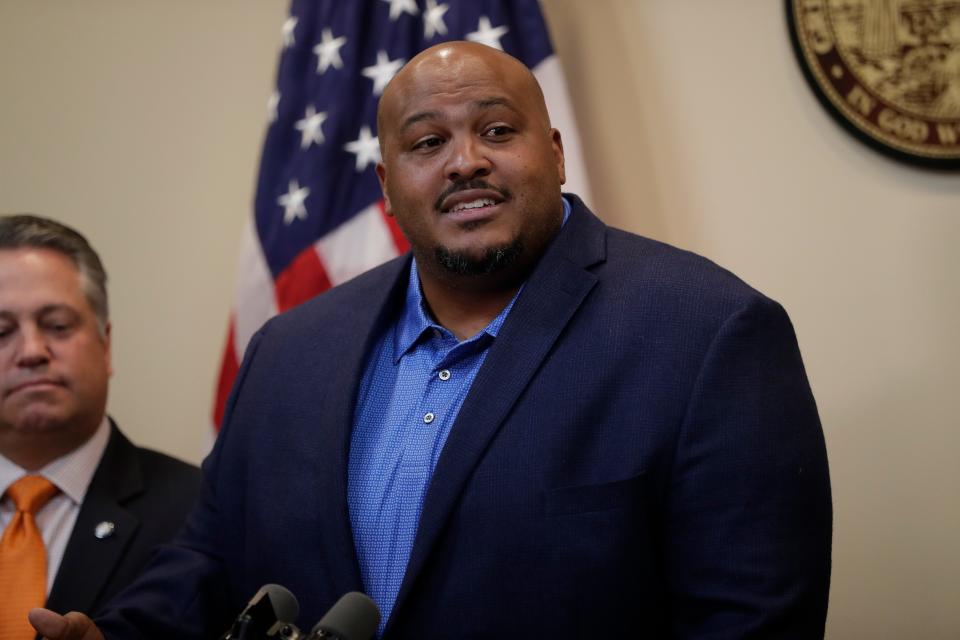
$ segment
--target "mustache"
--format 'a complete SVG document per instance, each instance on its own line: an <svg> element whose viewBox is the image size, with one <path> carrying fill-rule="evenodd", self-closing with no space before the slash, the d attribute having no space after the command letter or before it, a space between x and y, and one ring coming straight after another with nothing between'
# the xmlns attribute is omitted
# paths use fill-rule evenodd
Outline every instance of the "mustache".
<svg viewBox="0 0 960 640"><path fill-rule="evenodd" d="M475 189L482 189L496 191L505 201L511 197L510 190L495 186L482 179L476 178L469 180L455 183L446 188L440 195L435 202L435 210L442 211L442 204L446 198L458 192Z"/></svg>

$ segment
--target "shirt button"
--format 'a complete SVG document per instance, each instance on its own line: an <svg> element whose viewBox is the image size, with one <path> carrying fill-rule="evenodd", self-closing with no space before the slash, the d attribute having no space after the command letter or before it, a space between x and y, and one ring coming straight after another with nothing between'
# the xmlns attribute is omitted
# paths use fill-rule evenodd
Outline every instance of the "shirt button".
<svg viewBox="0 0 960 640"><path fill-rule="evenodd" d="M432 412L428 412L423 416L423 420L425 424L429 424L433 422L435 418L435 416Z"/></svg>
<svg viewBox="0 0 960 640"><path fill-rule="evenodd" d="M446 369L439 371L438 377L443 381L446 381L450 379L451 375L450 371Z"/></svg>

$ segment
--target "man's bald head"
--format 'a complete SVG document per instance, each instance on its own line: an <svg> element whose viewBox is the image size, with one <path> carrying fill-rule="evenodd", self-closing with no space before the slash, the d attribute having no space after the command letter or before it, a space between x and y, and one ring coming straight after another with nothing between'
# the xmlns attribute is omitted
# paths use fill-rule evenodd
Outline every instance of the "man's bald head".
<svg viewBox="0 0 960 640"><path fill-rule="evenodd" d="M561 186L565 179L561 133L551 128L542 92L531 71L518 60L498 50L471 42L451 42L429 48L412 59L392 80L381 98L378 115L378 133L382 155L376 171L385 197L385 212L395 217L417 256L422 281L455 283L455 287L508 291L524 278L557 231L562 220Z"/></svg>
<svg viewBox="0 0 960 640"><path fill-rule="evenodd" d="M377 123L381 144L392 128L405 124L397 121L402 114L398 112L407 101L410 92L424 89L437 93L451 89L446 85L463 77L466 72L485 72L493 75L499 83L525 98L541 118L544 130L550 130L550 121L542 90L531 70L518 59L500 50L478 43L467 41L454 41L439 44L422 51L405 64L386 87L378 105Z"/></svg>

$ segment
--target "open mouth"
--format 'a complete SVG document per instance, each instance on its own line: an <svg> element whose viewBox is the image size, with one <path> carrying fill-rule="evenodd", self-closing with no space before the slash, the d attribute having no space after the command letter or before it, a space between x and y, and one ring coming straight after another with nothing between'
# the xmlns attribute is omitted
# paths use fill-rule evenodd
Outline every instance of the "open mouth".
<svg viewBox="0 0 960 640"><path fill-rule="evenodd" d="M448 210L447 213L455 213L472 211L493 206L499 203L490 198L482 198L458 204Z"/></svg>
<svg viewBox="0 0 960 640"><path fill-rule="evenodd" d="M442 200L440 208L441 213L452 216L458 220L471 220L483 217L490 214L498 205L504 202L506 198L497 191L489 189L472 189L456 192Z"/></svg>

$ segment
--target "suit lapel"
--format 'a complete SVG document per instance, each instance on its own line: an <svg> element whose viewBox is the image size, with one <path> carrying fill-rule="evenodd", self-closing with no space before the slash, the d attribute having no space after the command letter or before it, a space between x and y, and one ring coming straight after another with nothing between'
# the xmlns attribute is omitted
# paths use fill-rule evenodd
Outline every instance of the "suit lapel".
<svg viewBox="0 0 960 640"><path fill-rule="evenodd" d="M321 447L319 463L320 475L318 508L324 515L324 525L318 529L323 537L321 544L335 594L364 589L351 528L347 495L349 449L357 394L373 341L379 336L403 293L410 261L407 254L354 281L351 291L352 298L338 303L350 309L349 324L334 350L318 354L319 362L331 362L338 372L335 376L330 369L321 369L317 385L327 386L334 384L340 387L324 395L327 401L315 411L329 427L324 431L333 438L330 446ZM371 300L380 302L371 306Z"/></svg>
<svg viewBox="0 0 960 640"><path fill-rule="evenodd" d="M143 487L140 466L134 447L111 422L110 439L83 501L47 602L47 608L62 612L71 610L90 611L140 525L139 520L121 506L122 502L141 492ZM113 522L114 528L111 535L99 539L95 534L95 528L102 522Z"/></svg>
<svg viewBox="0 0 960 640"><path fill-rule="evenodd" d="M442 452L426 496L414 545L403 582L395 604L393 618L408 594L475 467L516 401L530 381L562 331L598 280L586 267L602 261L605 255L605 225L589 212L578 198L567 196L573 203L573 213L528 280L489 352L460 411Z"/></svg>

